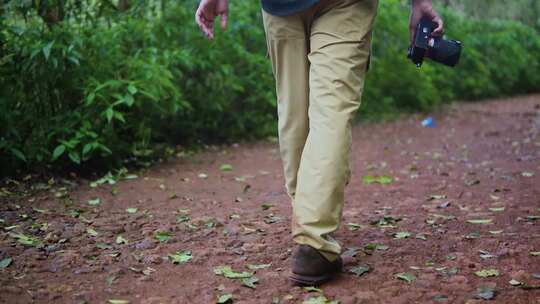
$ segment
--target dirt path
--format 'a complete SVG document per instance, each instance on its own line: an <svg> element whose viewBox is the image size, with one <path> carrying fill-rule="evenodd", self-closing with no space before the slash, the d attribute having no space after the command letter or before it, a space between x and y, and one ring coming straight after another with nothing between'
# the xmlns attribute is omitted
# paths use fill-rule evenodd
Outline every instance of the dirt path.
<svg viewBox="0 0 540 304"><path fill-rule="evenodd" d="M44 190L24 199L7 193L17 187L13 180L1 185L0 228L0 303L106 303L110 300L127 300L131 303L215 303L219 295L232 294L235 303L299 303L310 298L313 303L325 303L321 296L344 303L483 303L483 299L475 299L479 288L486 287L482 296L489 298L494 290L492 303L540 303L540 289L524 289L540 285L540 99L539 95L474 104L458 104L434 115L437 128L422 128L419 122L422 117L414 115L389 123L357 126L354 137L353 178L348 188L343 224L336 236L347 250L346 270L363 271L356 266L368 266L370 271L359 276L349 272L315 292L289 285L287 278L291 244L289 226L291 207L283 188L283 179L276 145L272 143L233 146L170 162L137 173L137 178L128 175L114 185L105 184L92 188L87 180L75 185L58 180L33 185ZM231 279L213 272L220 265L230 265L235 272L252 272L258 280L254 288L245 287L255 280ZM367 175L392 177L393 181L387 184L367 183L362 179ZM401 272L412 282L395 278ZM177 265L167 256L176 253ZM256 270L247 269L248 265L257 265Z"/></svg>

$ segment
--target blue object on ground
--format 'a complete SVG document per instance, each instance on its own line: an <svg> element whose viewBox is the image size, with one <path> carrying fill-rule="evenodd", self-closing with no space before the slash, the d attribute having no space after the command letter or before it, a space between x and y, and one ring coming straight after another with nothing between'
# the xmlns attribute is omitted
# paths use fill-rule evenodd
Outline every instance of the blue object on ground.
<svg viewBox="0 0 540 304"><path fill-rule="evenodd" d="M423 127L426 127L435 128L436 126L435 120L431 117L427 117L429 118L424 119L421 124L422 124Z"/></svg>

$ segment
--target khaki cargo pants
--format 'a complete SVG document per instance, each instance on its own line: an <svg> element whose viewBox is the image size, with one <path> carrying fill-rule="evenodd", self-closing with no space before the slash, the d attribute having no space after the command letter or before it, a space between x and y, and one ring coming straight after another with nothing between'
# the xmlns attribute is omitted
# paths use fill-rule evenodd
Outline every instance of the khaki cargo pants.
<svg viewBox="0 0 540 304"><path fill-rule="evenodd" d="M280 153L283 163L287 191L293 201L293 238L296 243L309 245L317 249L330 260L335 260L341 251L340 245L329 235L339 227L344 201L344 190L350 175L348 160L352 143L351 130L352 122L359 106L366 72L369 62L372 27L379 0L322 0L318 5L295 15L280 17L263 12L263 16L268 48L277 87Z"/></svg>

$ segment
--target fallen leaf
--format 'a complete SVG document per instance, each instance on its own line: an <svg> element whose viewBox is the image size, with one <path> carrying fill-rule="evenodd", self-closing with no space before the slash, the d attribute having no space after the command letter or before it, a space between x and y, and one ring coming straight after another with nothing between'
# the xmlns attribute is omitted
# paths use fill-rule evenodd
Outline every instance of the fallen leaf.
<svg viewBox="0 0 540 304"><path fill-rule="evenodd" d="M133 214L137 212L139 210L136 208L127 208L126 211L128 213Z"/></svg>
<svg viewBox="0 0 540 304"><path fill-rule="evenodd" d="M398 273L394 275L395 278L406 281L406 282L410 283L416 280L416 278L413 274L405 273Z"/></svg>
<svg viewBox="0 0 540 304"><path fill-rule="evenodd" d="M167 255L173 264L183 264L189 262L193 257L191 251L177 251L176 253Z"/></svg>
<svg viewBox="0 0 540 304"><path fill-rule="evenodd" d="M356 276L360 277L361 276L366 273L370 272L371 270L372 269L368 266L357 266L350 269L349 272L356 274Z"/></svg>
<svg viewBox="0 0 540 304"><path fill-rule="evenodd" d="M523 172L520 174L524 177L533 177L535 174L533 172L529 172L525 171L527 172Z"/></svg>
<svg viewBox="0 0 540 304"><path fill-rule="evenodd" d="M430 195L427 200L429 201L432 200L439 200L446 199L447 197L447 195L433 194L435 195Z"/></svg>
<svg viewBox="0 0 540 304"><path fill-rule="evenodd" d="M16 239L21 244L27 246L36 247L41 245L42 244L40 240L36 238L22 234L14 233L9 233L9 235Z"/></svg>
<svg viewBox="0 0 540 304"><path fill-rule="evenodd" d="M540 251L534 251L532 252L528 253L532 256L540 256Z"/></svg>
<svg viewBox="0 0 540 304"><path fill-rule="evenodd" d="M377 220L371 221L370 224L373 225L380 226L378 227L384 228L388 227L389 228L396 227L392 225L402 220L402 218L398 217L389 216L385 216Z"/></svg>
<svg viewBox="0 0 540 304"><path fill-rule="evenodd" d="M108 303L113 304L127 304L131 303L127 300L114 299L110 299L109 301L108 299Z"/></svg>
<svg viewBox="0 0 540 304"><path fill-rule="evenodd" d="M347 227L350 231L354 231L359 230L359 229L363 227L362 226L358 224L354 223L347 223Z"/></svg>
<svg viewBox="0 0 540 304"><path fill-rule="evenodd" d="M311 297L303 301L302 304L337 304L340 302L336 301L332 301L328 299L324 296L320 296L316 297Z"/></svg>
<svg viewBox="0 0 540 304"><path fill-rule="evenodd" d="M490 211L495 212L501 212L505 210L505 207L492 207L494 208L489 208Z"/></svg>
<svg viewBox="0 0 540 304"><path fill-rule="evenodd" d="M434 301L439 302L445 302L449 300L448 296L444 295L435 295L433 298Z"/></svg>
<svg viewBox="0 0 540 304"><path fill-rule="evenodd" d="M474 273L476 276L485 278L486 277L499 276L499 271L496 269L486 269L482 270L474 272Z"/></svg>
<svg viewBox="0 0 540 304"><path fill-rule="evenodd" d="M493 235L500 234L505 230L492 230L488 231L490 234L495 234Z"/></svg>
<svg viewBox="0 0 540 304"><path fill-rule="evenodd" d="M495 291L493 288L487 287L480 287L479 289L478 287L475 297L486 300L490 300L494 298L495 296Z"/></svg>
<svg viewBox="0 0 540 304"><path fill-rule="evenodd" d="M204 173L200 173L199 175L198 173L198 178L203 179L207 179L208 177L208 175Z"/></svg>
<svg viewBox="0 0 540 304"><path fill-rule="evenodd" d="M306 286L308 287L304 287L304 291L305 290L308 292L315 292L324 293L322 292L324 291L319 288L312 286Z"/></svg>
<svg viewBox="0 0 540 304"><path fill-rule="evenodd" d="M389 184L393 182L393 178L389 176L377 176L367 175L363 177L363 180L364 184L368 184L378 183L383 185L385 184Z"/></svg>
<svg viewBox="0 0 540 304"><path fill-rule="evenodd" d="M257 265L251 264L246 265L247 268L251 270L255 270L264 269L269 267L273 264L269 263L271 264L261 264Z"/></svg>
<svg viewBox="0 0 540 304"><path fill-rule="evenodd" d="M215 267L213 271L217 275L221 275L227 278L234 279L248 278L252 276L254 274L247 272L237 272L233 271L231 267L226 265L222 265Z"/></svg>
<svg viewBox="0 0 540 304"><path fill-rule="evenodd" d="M495 258L497 256L492 254L491 254L488 252L483 250L479 250L480 256L480 258L485 259Z"/></svg>
<svg viewBox="0 0 540 304"><path fill-rule="evenodd" d="M88 205L95 206L96 206L100 205L101 201L100 198L94 198L96 199L91 199L87 201Z"/></svg>
<svg viewBox="0 0 540 304"><path fill-rule="evenodd" d="M164 243L167 242L168 242L169 239L174 236L174 234L170 232L166 231L157 231L154 237L157 240Z"/></svg>
<svg viewBox="0 0 540 304"><path fill-rule="evenodd" d="M247 287L252 289L256 289L256 285L254 284L257 284L259 280L257 277L253 276L252 276L248 278L244 278L240 281L242 281L242 285L246 286Z"/></svg>
<svg viewBox="0 0 540 304"><path fill-rule="evenodd" d="M9 264L10 266L12 262L12 258L8 257L9 258L4 258L4 259L0 261L0 269L4 269L8 267L9 267Z"/></svg>
<svg viewBox="0 0 540 304"><path fill-rule="evenodd" d="M179 223L183 222L187 222L191 220L191 217L188 215L179 215L176 217L176 221Z"/></svg>
<svg viewBox="0 0 540 304"><path fill-rule="evenodd" d="M491 219L471 219L466 221L469 223L472 224L491 224L493 220Z"/></svg>
<svg viewBox="0 0 540 304"><path fill-rule="evenodd" d="M233 295L231 294L224 294L219 296L216 303L219 304L232 303L233 301Z"/></svg>
<svg viewBox="0 0 540 304"><path fill-rule="evenodd" d="M397 239L403 239L408 238L411 234L408 232L397 232L393 234L394 238Z"/></svg>
<svg viewBox="0 0 540 304"><path fill-rule="evenodd" d="M473 232L472 232L466 235L465 236L466 239L472 239L479 238L481 236L480 233L481 232L475 231Z"/></svg>
<svg viewBox="0 0 540 304"><path fill-rule="evenodd" d="M224 172L228 171L232 171L233 170L233 166L229 164L224 164L220 166L220 170Z"/></svg>
<svg viewBox="0 0 540 304"><path fill-rule="evenodd" d="M127 244L129 243L127 239L125 239L122 235L118 235L115 241L117 245L118 244Z"/></svg>
<svg viewBox="0 0 540 304"><path fill-rule="evenodd" d="M511 279L508 283L513 286L518 286L522 284L521 282L514 279Z"/></svg>
<svg viewBox="0 0 540 304"><path fill-rule="evenodd" d="M417 239L420 239L426 241L427 239L425 235L423 234L418 234L414 237Z"/></svg>
<svg viewBox="0 0 540 304"><path fill-rule="evenodd" d="M273 205L269 203L263 203L262 205L261 203L261 207L263 210L267 210L273 207Z"/></svg>
<svg viewBox="0 0 540 304"><path fill-rule="evenodd" d="M99 235L97 231L92 228L87 228L86 231L90 236L94 236L94 237Z"/></svg>

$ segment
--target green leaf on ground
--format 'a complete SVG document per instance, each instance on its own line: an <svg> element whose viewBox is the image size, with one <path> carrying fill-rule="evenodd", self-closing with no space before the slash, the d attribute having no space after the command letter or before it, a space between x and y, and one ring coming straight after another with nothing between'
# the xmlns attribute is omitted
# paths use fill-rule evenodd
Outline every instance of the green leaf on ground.
<svg viewBox="0 0 540 304"><path fill-rule="evenodd" d="M248 272L236 272L232 270L231 266L223 265L221 265L214 268L213 271L216 275L221 275L227 278L234 279L250 278L253 274Z"/></svg>
<svg viewBox="0 0 540 304"><path fill-rule="evenodd" d="M169 254L168 256L170 260L173 264L183 264L188 262L193 258L192 253L191 251L178 251L173 254Z"/></svg>
<svg viewBox="0 0 540 304"><path fill-rule="evenodd" d="M365 245L364 245L363 249L368 251L375 250L385 251L386 250L390 247L388 246L383 244L373 243L369 243Z"/></svg>
<svg viewBox="0 0 540 304"><path fill-rule="evenodd" d="M9 258L4 258L4 259L0 261L0 269L2 269L7 268L10 264L11 266L12 260L12 258L8 257Z"/></svg>
<svg viewBox="0 0 540 304"><path fill-rule="evenodd" d="M497 256L495 255L494 255L488 252L483 250L479 250L480 256L480 258L485 259L495 258Z"/></svg>
<svg viewBox="0 0 540 304"><path fill-rule="evenodd" d="M118 235L115 240L116 244L127 244L129 243L127 239L125 239L122 235Z"/></svg>
<svg viewBox="0 0 540 304"><path fill-rule="evenodd" d="M32 209L36 212L41 213L46 213L49 211L45 209L41 209L33 207Z"/></svg>
<svg viewBox="0 0 540 304"><path fill-rule="evenodd" d="M472 232L466 235L465 236L466 239L473 239L478 238L482 235L479 233L481 232L476 231Z"/></svg>
<svg viewBox="0 0 540 304"><path fill-rule="evenodd" d="M371 225L375 225L383 228L388 227L396 227L392 225L402 220L402 218L398 217L389 216L385 216L377 220L375 220L370 222Z"/></svg>
<svg viewBox="0 0 540 304"><path fill-rule="evenodd" d="M14 233L10 233L9 235L16 239L21 244L26 246L35 247L41 245L41 241L39 239L29 236L22 234Z"/></svg>
<svg viewBox="0 0 540 304"><path fill-rule="evenodd" d="M264 269L269 267L273 264L269 263L271 264L256 264L258 265L252 264L247 264L246 267L251 270L255 270Z"/></svg>
<svg viewBox="0 0 540 304"><path fill-rule="evenodd" d="M263 210L267 210L273 207L273 205L269 203L263 203L261 206L261 207Z"/></svg>
<svg viewBox="0 0 540 304"><path fill-rule="evenodd" d="M314 286L306 286L308 287L304 287L304 291L305 290L308 292L316 292L323 293L323 290Z"/></svg>
<svg viewBox="0 0 540 304"><path fill-rule="evenodd" d="M332 301L328 299L324 296L320 296L316 297L311 297L303 301L302 304L337 304L340 302L336 301Z"/></svg>
<svg viewBox="0 0 540 304"><path fill-rule="evenodd" d="M252 289L256 289L256 284L257 284L259 280L257 277L253 276L252 276L248 278L244 278L240 281L242 281L242 285L246 286L247 287Z"/></svg>
<svg viewBox="0 0 540 304"><path fill-rule="evenodd" d="M224 294L219 296L216 303L219 304L232 303L233 301L233 295L231 294Z"/></svg>
<svg viewBox="0 0 540 304"><path fill-rule="evenodd" d="M421 234L418 234L414 237L417 239L423 240L426 241L427 239L425 235L420 233Z"/></svg>
<svg viewBox="0 0 540 304"><path fill-rule="evenodd" d="M491 224L493 220L491 219L471 219L466 221L468 222L466 223L475 224Z"/></svg>
<svg viewBox="0 0 540 304"><path fill-rule="evenodd" d="M227 171L231 171L233 170L233 166L229 164L224 164L220 166L220 170L225 172Z"/></svg>
<svg viewBox="0 0 540 304"><path fill-rule="evenodd" d="M477 289L477 292L475 296L480 299L486 300L490 300L494 298L496 293L494 289L489 287L481 287Z"/></svg>
<svg viewBox="0 0 540 304"><path fill-rule="evenodd" d="M435 295L433 298L434 301L439 302L447 302L449 300L448 296L440 294L441 295Z"/></svg>
<svg viewBox="0 0 540 304"><path fill-rule="evenodd" d="M490 211L495 212L501 212L505 211L505 207L492 207L494 208L489 208Z"/></svg>
<svg viewBox="0 0 540 304"><path fill-rule="evenodd" d="M351 231L355 231L360 229L363 227L359 224L353 223L347 223L347 228Z"/></svg>
<svg viewBox="0 0 540 304"><path fill-rule="evenodd" d="M110 299L109 301L108 299L108 303L113 304L127 304L131 303L127 300L114 299Z"/></svg>
<svg viewBox="0 0 540 304"><path fill-rule="evenodd" d="M183 222L187 222L191 220L191 216L187 215L177 215L176 220L179 223Z"/></svg>
<svg viewBox="0 0 540 304"><path fill-rule="evenodd" d="M96 199L91 199L87 201L88 205L95 206L96 206L100 205L101 201L100 198L94 198Z"/></svg>
<svg viewBox="0 0 540 304"><path fill-rule="evenodd" d="M447 197L447 195L443 195L435 194L433 195L431 195L428 197L428 201L433 200L437 200L446 199Z"/></svg>
<svg viewBox="0 0 540 304"><path fill-rule="evenodd" d="M403 239L407 238L411 236L411 233L404 231L402 232L397 232L393 234L394 238L397 239Z"/></svg>
<svg viewBox="0 0 540 304"><path fill-rule="evenodd" d="M99 235L99 233L95 230L92 228L87 228L86 230L87 234L91 235L89 236L94 236L94 237Z"/></svg>
<svg viewBox="0 0 540 304"><path fill-rule="evenodd" d="M354 273L355 275L359 277L371 271L371 268L368 266L357 266L350 269L349 272Z"/></svg>
<svg viewBox="0 0 540 304"><path fill-rule="evenodd" d="M371 184L376 183L383 184L389 184L393 182L393 178L389 176L383 176L385 175L379 176L367 175L363 177L363 180L364 184Z"/></svg>
<svg viewBox="0 0 540 304"><path fill-rule="evenodd" d="M482 270L474 272L474 273L476 276L486 278L486 277L499 276L499 271L496 269L486 269Z"/></svg>
<svg viewBox="0 0 540 304"><path fill-rule="evenodd" d="M416 280L416 278L413 274L405 273L397 273L396 275L395 273L395 278L406 281L406 282L410 283Z"/></svg>
<svg viewBox="0 0 540 304"><path fill-rule="evenodd" d="M137 212L139 210L136 208L127 208L126 211L128 213L133 214Z"/></svg>
<svg viewBox="0 0 540 304"><path fill-rule="evenodd" d="M491 230L487 232L491 233L489 234L494 234L494 235L503 233L504 230Z"/></svg>
<svg viewBox="0 0 540 304"><path fill-rule="evenodd" d="M157 240L161 242L169 242L167 241L171 239L170 238L174 236L174 234L170 232L166 231L157 231L154 237Z"/></svg>

